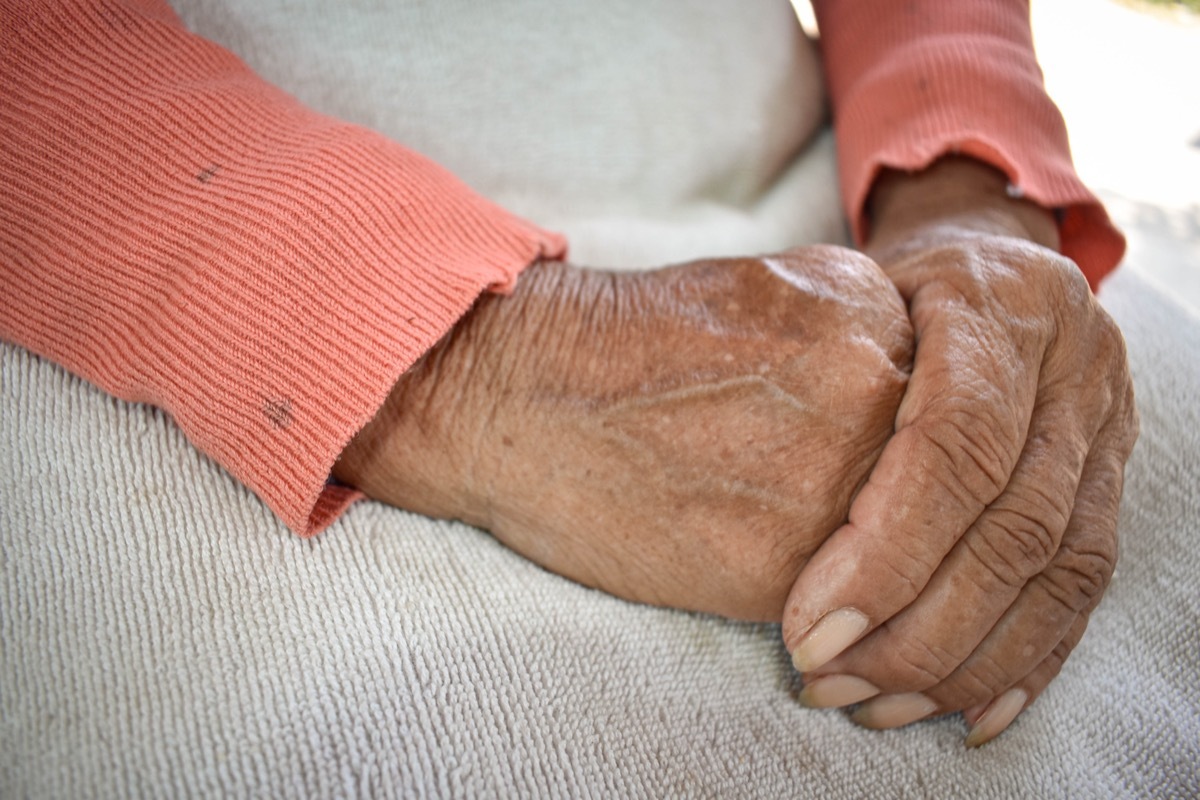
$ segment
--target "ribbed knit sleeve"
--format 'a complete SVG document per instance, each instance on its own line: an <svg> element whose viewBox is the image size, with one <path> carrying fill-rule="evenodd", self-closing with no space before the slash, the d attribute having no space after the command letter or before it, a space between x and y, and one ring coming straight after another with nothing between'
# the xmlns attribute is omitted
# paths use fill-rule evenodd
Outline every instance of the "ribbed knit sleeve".
<svg viewBox="0 0 1200 800"><path fill-rule="evenodd" d="M1059 212L1062 252L1078 264L1093 287L1120 262L1126 244L1095 197L1078 179L1072 164L1065 126L1059 111L1047 95L1033 49L1028 2L1023 0L814 0L834 114L843 198L856 240L862 243L868 231L863 209L875 178L884 167L910 171L922 169L942 155L958 153L977 158L1003 171L1021 196Z"/></svg>
<svg viewBox="0 0 1200 800"><path fill-rule="evenodd" d="M379 135L314 113L258 78L231 53L186 31L168 5L156 0L0 0L0 335L63 365L122 399L155 404L170 413L193 443L262 497L290 528L306 536L320 531L357 495L328 481L331 466L350 438L371 418L399 376L464 314L484 289L510 287L521 269L541 257L561 257L565 242L485 201L435 164Z"/></svg>

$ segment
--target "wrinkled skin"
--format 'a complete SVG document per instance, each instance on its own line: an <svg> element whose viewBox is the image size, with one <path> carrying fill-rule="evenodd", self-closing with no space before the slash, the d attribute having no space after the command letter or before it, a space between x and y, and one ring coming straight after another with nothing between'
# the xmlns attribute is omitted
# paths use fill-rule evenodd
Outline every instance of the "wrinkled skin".
<svg viewBox="0 0 1200 800"><path fill-rule="evenodd" d="M1004 176L967 159L948 159L921 175L883 181L875 199L875 230L868 252L880 262L908 303L917 341L913 375L897 417L897 430L850 510L849 522L825 543L797 580L785 613L784 638L810 686L834 676L851 680L824 684L836 706L877 693L854 716L869 727L894 727L934 714L965 710L974 745L995 736L1048 685L1080 638L1113 573L1117 552L1117 519L1125 466L1139 429L1123 339L1073 263L1054 252L1058 240L1053 221L1041 208L1006 197ZM849 607L861 614L863 625L835 624L812 639L824 643L810 651L803 643L824 614ZM848 648L835 656L838 626Z"/></svg>
<svg viewBox="0 0 1200 800"><path fill-rule="evenodd" d="M1058 255L1055 223L1045 210L1007 197L1003 176L967 159L947 159L918 176L881 180L873 199L874 229L868 252L881 265L838 248L807 248L774 258L701 262L639 275L613 275L546 263L526 273L512 298L489 297L397 385L383 410L347 449L334 474L375 497L422 513L471 521L547 568L626 598L750 619L783 619L785 642L805 676L807 701L816 706L865 701L854 718L870 727L891 727L960 709L973 727L967 744L981 744L999 733L1046 688L1080 638L1114 570L1123 471L1139 428L1123 341L1072 263Z"/></svg>
<svg viewBox="0 0 1200 800"><path fill-rule="evenodd" d="M779 620L792 583L811 554L845 519L852 498L889 438L910 367L913 335L901 299L871 259L838 247L810 247L765 258L702 261L645 273L603 273L548 261L528 269L511 297L485 296L452 333L402 378L375 419L350 444L334 470L338 478L385 502L431 516L461 519L485 529L519 553L566 577L634 601L711 612L738 619Z"/></svg>

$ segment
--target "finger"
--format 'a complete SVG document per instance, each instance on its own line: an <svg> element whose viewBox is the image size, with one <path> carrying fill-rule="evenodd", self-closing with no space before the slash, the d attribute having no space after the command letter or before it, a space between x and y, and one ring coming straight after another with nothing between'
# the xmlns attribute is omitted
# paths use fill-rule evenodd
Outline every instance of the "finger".
<svg viewBox="0 0 1200 800"><path fill-rule="evenodd" d="M1028 581L1044 569L1058 550L1069 521L1094 430L1081 430L1092 417L1072 402L1060 401L1035 409L1034 422L1009 487L983 513L944 560L916 601L816 673L856 675L888 693L922 691L942 682L971 655L1020 594Z"/></svg>
<svg viewBox="0 0 1200 800"><path fill-rule="evenodd" d="M964 310L923 313L915 305L913 315L921 332L912 377L898 416L898 428L850 509L849 522L833 534L814 555L793 586L784 614L784 638L799 671L810 671L820 666L867 632L908 605L917 596L955 543L1007 484L1023 446L1036 392L1036 369L1027 369L1008 336Z"/></svg>
<svg viewBox="0 0 1200 800"><path fill-rule="evenodd" d="M971 727L967 742L968 746L978 746L999 734L1043 691L1060 670L1067 657L1081 639L1093 606L1073 616L1069 626L1058 641L1024 677L991 694L987 700L964 711L964 715ZM851 717L858 725L874 729L889 729L903 726L932 716L945 714L957 710L953 703L940 702L937 690L930 692L914 692L879 695L862 704ZM831 676L817 681L837 680L846 676Z"/></svg>
<svg viewBox="0 0 1200 800"><path fill-rule="evenodd" d="M1076 614L1062 637L1030 672L989 697L986 701L964 710L964 716L973 731L982 724L982 732L967 741L969 746L976 746L992 738L1009 725L1012 720L1038 696L1058 673L1069 654L1081 639L1090 614L1090 609L1083 613ZM910 693L879 695L863 703L851 717L858 725L874 729L889 729L909 724L931 716L949 713L957 709L936 700L936 693L908 692ZM846 676L831 676L817 681L837 680Z"/></svg>
<svg viewBox="0 0 1200 800"><path fill-rule="evenodd" d="M1031 580L1008 612L962 666L940 684L927 692L946 711L968 708L996 696L1003 689L1030 674L1068 634L1079 616L1087 616L1099 601L1114 571L1118 549L1117 530L1118 508L1123 485L1123 455L1107 445L1091 454L1086 465L1074 511L1058 552L1044 571Z"/></svg>
<svg viewBox="0 0 1200 800"><path fill-rule="evenodd" d="M1085 465L1077 501L1060 548L1045 570L1027 584L1013 605L976 650L946 680L926 691L876 697L859 709L854 719L869 727L895 727L935 713L947 713L996 701L1011 687L1023 687L1031 699L1045 687L1037 682L1042 676L1048 682L1054 675L1041 667L1057 653L1064 660L1079 639L1071 636L1099 602L1116 560L1116 515L1123 479L1123 457L1108 446L1094 452ZM897 713L895 698L903 698L905 714ZM1009 710L1016 703L1010 696L1000 708ZM1004 715L998 710L989 726Z"/></svg>
<svg viewBox="0 0 1200 800"><path fill-rule="evenodd" d="M1082 638L1088 623L1090 614L1081 614L1063 639L1045 659L1027 676L988 704L977 707L971 714L964 713L970 727L964 743L969 747L979 747L1003 733L1019 715L1037 699L1059 673L1066 659Z"/></svg>
<svg viewBox="0 0 1200 800"><path fill-rule="evenodd" d="M968 747L977 747L998 736L1026 708L1034 702L1059 673L1067 658L1081 640L1092 611L1099 601L1099 594L1085 612L1080 614L1066 635L1046 658L1023 678L994 700L968 708L963 713L971 729L965 741ZM1088 482L1084 491L1101 502L1102 525L1112 520L1115 541L1115 527L1124 478L1123 465L1128 459L1138 433L1138 416L1134 405L1131 385L1127 384L1126 389L1114 411L1108 441L1112 455L1119 467L1109 486ZM1106 497L1112 504L1106 513L1103 509L1103 501ZM1082 519L1086 506L1077 516Z"/></svg>
<svg viewBox="0 0 1200 800"><path fill-rule="evenodd" d="M923 691L951 673L974 650L1031 576L1040 572L1057 550L1070 514L1077 529L1091 513L1090 532L1100 535L1094 549L1110 551L1108 571L1115 556L1116 522L1125 463L1135 441L1138 427L1131 386L1126 374L1123 391L1081 391L1075 386L1065 386L1071 401L1045 404L1035 409L1031 431L1009 487L981 517L945 561L916 602L810 677L853 675L887 693ZM1034 635L1036 625L1045 629L1045 643L1053 645L1067 620L1037 615L1023 629ZM1100 337L1103 348L1087 363L1104 363L1104 351L1117 353L1116 368L1125 365L1118 332L1112 329L1117 345ZM1084 370L1081 363L1058 364L1059 382L1077 381ZM1055 378L1047 373L1045 386L1056 386ZM1014 673L1019 677L1026 665L1021 664ZM1104 421L1101 431L1090 427Z"/></svg>

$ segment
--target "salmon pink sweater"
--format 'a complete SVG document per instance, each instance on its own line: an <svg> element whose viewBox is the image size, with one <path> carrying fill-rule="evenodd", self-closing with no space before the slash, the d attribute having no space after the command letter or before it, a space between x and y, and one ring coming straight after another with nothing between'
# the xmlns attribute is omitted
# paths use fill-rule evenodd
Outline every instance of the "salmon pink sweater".
<svg viewBox="0 0 1200 800"><path fill-rule="evenodd" d="M397 378L456 323L482 291L509 289L525 265L566 254L563 239L499 208L423 157L372 132L315 113L255 76L236 56L188 32L164 0L0 0L0 335L54 361L124 400L150 403L168 411L193 443L263 498L290 528L304 536L319 532L359 495L329 480L330 467L351 437L373 416ZM846 209L859 238L866 231L861 208L880 168L919 169L943 153L964 152L1002 168L1029 199L1061 210L1063 246L1095 284L1119 260L1124 242L1072 170L1062 120L1042 89L1023 3L986 0L952 3L863 0L817 4L835 113Z"/></svg>

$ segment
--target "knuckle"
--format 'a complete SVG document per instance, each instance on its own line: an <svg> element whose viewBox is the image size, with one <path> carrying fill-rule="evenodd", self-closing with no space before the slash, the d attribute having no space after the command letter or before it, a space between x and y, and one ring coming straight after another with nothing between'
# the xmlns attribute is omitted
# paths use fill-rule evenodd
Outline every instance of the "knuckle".
<svg viewBox="0 0 1200 800"><path fill-rule="evenodd" d="M908 383L910 369L906 364L905 335L882 327L874 331L875 325L870 320L860 323L865 329L837 345L836 356L841 374L835 379L839 391L830 393L829 400L837 404L841 414L851 417L863 416L876 420L874 427L881 427L890 435L894 426L895 417Z"/></svg>
<svg viewBox="0 0 1200 800"><path fill-rule="evenodd" d="M1082 612L1096 603L1108 586L1115 568L1116 551L1115 545L1103 546L1085 550L1064 544L1052 564L1043 574L1046 580L1047 593L1073 612Z"/></svg>
<svg viewBox="0 0 1200 800"><path fill-rule="evenodd" d="M1027 481L1008 490L1003 507L994 509L993 517L1004 537L1008 550L1022 564L1035 564L1039 570L1051 561L1057 551L1070 519L1072 498L1059 487L1044 486Z"/></svg>
<svg viewBox="0 0 1200 800"><path fill-rule="evenodd" d="M936 409L937 423L924 427L921 432L931 449L939 453L945 467L940 473L947 489L960 498L963 505L986 504L995 499L1006 485L1017 458L1018 449L1009 399L998 395L994 387L989 384L972 387L970 397L960 394L942 399Z"/></svg>
<svg viewBox="0 0 1200 800"><path fill-rule="evenodd" d="M977 654L972 660L937 688L937 700L942 708L950 710L967 708L990 700L1020 678L990 655Z"/></svg>
<svg viewBox="0 0 1200 800"><path fill-rule="evenodd" d="M1065 639L1057 644L1051 652L1047 660L1053 665L1056 663L1059 668L1066 661L1077 642Z"/></svg>
<svg viewBox="0 0 1200 800"><path fill-rule="evenodd" d="M1093 296L1087 281L1082 272L1074 262L1065 257L1059 256L1044 260L1048 271L1053 277L1065 306L1073 308L1088 307L1093 305Z"/></svg>
<svg viewBox="0 0 1200 800"><path fill-rule="evenodd" d="M1051 562L1057 552L1066 521L1065 517L1048 520L1039 518L1036 514L1012 509L989 511L988 520L978 541L972 538L968 544L977 560L991 572L1003 585L1019 588Z"/></svg>
<svg viewBox="0 0 1200 800"><path fill-rule="evenodd" d="M881 677L892 691L919 691L939 684L961 664L962 657L946 649L918 638L908 637L897 642L891 659L883 665Z"/></svg>
<svg viewBox="0 0 1200 800"><path fill-rule="evenodd" d="M1042 567L1052 559L1058 547L1058 536L1056 532L1030 515L1010 510L1009 515L1014 518L1014 524L1006 526L1007 541L1011 544L1009 550L1015 554L1014 560L1023 565Z"/></svg>
<svg viewBox="0 0 1200 800"><path fill-rule="evenodd" d="M990 285L1004 287L1004 295L1019 298L1020 305L1035 311L1033 318L1049 319L1054 309L1077 309L1091 304L1091 292L1085 278L1074 262L1067 258L1040 247L1026 243L1013 244L1012 240L1006 239L996 245L998 249L988 261L1001 267L988 276Z"/></svg>
<svg viewBox="0 0 1200 800"><path fill-rule="evenodd" d="M875 261L865 254L842 246L827 244L815 244L789 249L775 255L749 259L748 262L765 269L806 295L818 295L825 300L834 300L838 307L849 307L872 302L880 295L895 295L899 305L899 298L893 285Z"/></svg>
<svg viewBox="0 0 1200 800"><path fill-rule="evenodd" d="M1006 548L999 547L997 543L985 537L964 539L965 545L977 562L987 570L987 574L1000 585L1015 588L1023 586L1029 579L1029 567L1023 562L1012 557Z"/></svg>
<svg viewBox="0 0 1200 800"><path fill-rule="evenodd" d="M1086 614L1078 620L1076 625L1053 649L1046 660L1054 668L1055 674L1067 659L1081 640L1087 626L1088 619Z"/></svg>

